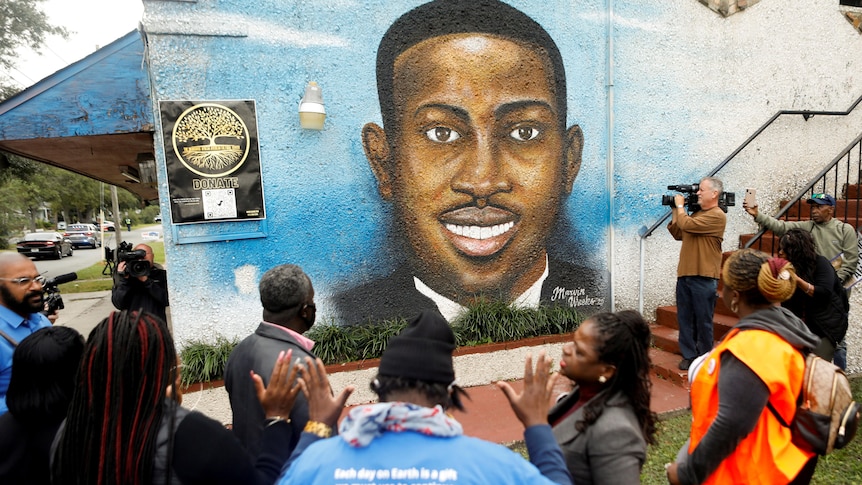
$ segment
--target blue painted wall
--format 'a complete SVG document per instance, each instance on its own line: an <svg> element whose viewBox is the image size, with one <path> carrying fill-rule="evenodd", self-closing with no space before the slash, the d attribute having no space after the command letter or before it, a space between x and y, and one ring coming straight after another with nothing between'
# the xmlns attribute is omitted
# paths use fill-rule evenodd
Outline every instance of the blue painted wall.
<svg viewBox="0 0 862 485"><path fill-rule="evenodd" d="M234 329L223 320L241 319L243 325L252 324L258 313L255 283L266 269L285 262L300 264L314 281L320 317L325 320L334 312L329 300L337 291L392 271L398 254L392 254L393 239L388 230L391 206L382 201L361 145L361 128L368 122L382 123L377 97L374 63L379 41L393 20L422 2L303 3L226 1L193 3L153 2L147 4L148 61L155 91L154 100L189 99L252 99L256 100L268 234L267 238L193 244L166 244L171 278L172 313L182 339L201 333L197 330L181 331L185 325L211 327L228 334ZM546 27L563 53L569 88L568 124L579 124L585 133L582 167L564 209L563 220L552 244L580 265L605 272L607 204L604 161L605 101L603 24L598 18L584 30L558 25L568 6L561 11L521 1L513 4ZM319 132L299 129L297 108L307 82L314 80L322 87L327 113L326 128ZM258 222L236 222L177 227L177 238L259 230ZM578 10L600 11L600 3L578 5ZM167 189L162 182L162 205L167 207ZM190 19L178 26L175 19ZM208 307L215 311L201 315Z"/></svg>
<svg viewBox="0 0 862 485"><path fill-rule="evenodd" d="M148 42L147 61L154 91L152 100L205 99L252 99L256 100L268 231L267 238L178 245L170 231L175 228L178 238L261 231L259 222L201 224L174 228L165 220L173 316L179 340L248 333L259 317L256 284L264 270L285 262L300 264L313 279L322 320L333 314L332 296L346 285L368 281L393 269L396 261L387 227L393 210L380 197L360 141L363 124L380 121L374 62L380 37L399 16L424 2L400 0L286 2L279 0L202 0L195 2L147 1L144 22ZM636 308L638 296L638 229L653 222L668 210L658 204L667 184L697 182L776 112L783 109L845 110L858 94L862 40L831 0L764 0L725 19L695 0L614 2L613 18L608 17L609 2L602 0L507 1L543 26L561 49L568 82L567 125L579 124L584 133L583 164L565 208L558 238L551 242L574 262L614 276L617 307ZM775 137L722 173L727 188L740 194L748 185L776 195L808 177L860 132L852 122L815 122L777 125ZM647 312L659 304L672 304L678 246L665 234L652 238L646 260ZM307 81L320 83L327 109L326 129L318 132L299 129L297 109ZM729 213L725 250L734 249L739 232L751 232L753 224L740 210ZM162 205L168 207L163 155L159 155ZM804 169L786 171L788 159L797 160ZM156 136L157 154L164 149Z"/></svg>

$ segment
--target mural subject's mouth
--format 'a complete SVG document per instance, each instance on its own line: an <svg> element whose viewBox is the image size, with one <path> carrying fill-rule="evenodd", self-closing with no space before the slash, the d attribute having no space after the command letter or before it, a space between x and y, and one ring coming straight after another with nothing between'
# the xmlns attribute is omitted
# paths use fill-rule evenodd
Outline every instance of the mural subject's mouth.
<svg viewBox="0 0 862 485"><path fill-rule="evenodd" d="M441 215L439 219L447 231L443 232L456 248L469 256L479 257L492 255L501 249L514 236L516 224L518 219L517 215L507 210L496 207L485 207L481 209L474 206L470 206L449 211Z"/></svg>

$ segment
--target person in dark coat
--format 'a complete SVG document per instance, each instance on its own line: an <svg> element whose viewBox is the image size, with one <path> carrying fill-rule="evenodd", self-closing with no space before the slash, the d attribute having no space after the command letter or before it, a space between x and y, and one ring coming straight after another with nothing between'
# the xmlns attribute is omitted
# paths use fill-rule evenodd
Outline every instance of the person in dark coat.
<svg viewBox="0 0 862 485"><path fill-rule="evenodd" d="M42 328L22 340L14 352L13 359L14 368L7 396L8 413L0 416L0 484L50 484L49 457L51 444L61 423L65 419L75 383L75 376L84 348L84 337L73 328L59 326Z"/></svg>
<svg viewBox="0 0 862 485"><path fill-rule="evenodd" d="M169 304L169 300L166 271L154 262L153 248L146 244L140 244L134 247L135 251L142 250L146 255L141 259L149 264L149 270L144 274L132 276L128 271L132 265L140 266L139 261L121 261L117 266L117 270L113 276L114 284L112 291L112 304L119 310L143 311L154 314L161 319L167 321L167 315L166 308Z"/></svg>
<svg viewBox="0 0 862 485"><path fill-rule="evenodd" d="M832 361L837 345L844 339L848 326L849 301L847 293L829 261L824 257L816 253L815 243L811 233L802 229L791 229L779 239L779 256L785 258L792 263L796 271L792 274L796 282L796 288L791 298L781 304L806 323L809 330L820 338L820 342L813 352L827 361Z"/></svg>
<svg viewBox="0 0 862 485"><path fill-rule="evenodd" d="M248 377L250 371L262 376L269 376L280 352L292 350L294 359L303 363L306 356L315 358L311 350L315 343L302 335L315 324L316 310L314 299L314 289L310 279L298 265L286 264L271 269L264 274L259 284L260 299L263 307L263 320L253 334L247 337L232 351L225 369L225 387L228 392L233 416L233 432L253 456L257 451L264 424L263 411L257 399L253 383ZM308 418L308 406L304 395L299 395L290 416L291 438L291 449L296 443Z"/></svg>

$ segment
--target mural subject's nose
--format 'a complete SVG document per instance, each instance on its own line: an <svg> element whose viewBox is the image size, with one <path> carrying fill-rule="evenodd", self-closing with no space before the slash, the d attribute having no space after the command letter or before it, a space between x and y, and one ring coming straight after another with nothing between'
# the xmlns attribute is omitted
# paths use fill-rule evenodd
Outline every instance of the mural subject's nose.
<svg viewBox="0 0 862 485"><path fill-rule="evenodd" d="M477 204L493 203L487 200L494 194L511 190L511 186L505 174L505 164L501 162L500 154L491 143L477 142L475 147L464 158L458 170L453 178L452 186L453 190L473 196Z"/></svg>

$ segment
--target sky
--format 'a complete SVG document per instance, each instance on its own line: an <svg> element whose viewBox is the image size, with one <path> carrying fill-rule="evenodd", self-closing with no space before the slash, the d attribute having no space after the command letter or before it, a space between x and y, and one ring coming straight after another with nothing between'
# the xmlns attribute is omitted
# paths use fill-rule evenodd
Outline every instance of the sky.
<svg viewBox="0 0 862 485"><path fill-rule="evenodd" d="M16 67L7 74L23 89L83 58L137 28L143 13L143 0L46 0L37 5L48 15L51 24L64 27L71 32L69 38L65 39L55 36L49 37L40 54L28 49L19 51Z"/></svg>

